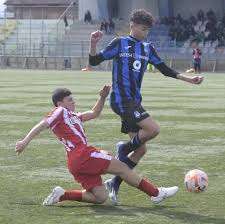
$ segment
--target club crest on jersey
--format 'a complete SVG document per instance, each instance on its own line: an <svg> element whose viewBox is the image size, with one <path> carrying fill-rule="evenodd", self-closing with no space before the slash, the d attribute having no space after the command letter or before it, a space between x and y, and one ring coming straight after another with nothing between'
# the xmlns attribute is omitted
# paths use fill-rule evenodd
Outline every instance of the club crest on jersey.
<svg viewBox="0 0 225 224"><path fill-rule="evenodd" d="M136 118L140 118L141 116L141 115L138 111L134 111L134 115Z"/></svg>
<svg viewBox="0 0 225 224"><path fill-rule="evenodd" d="M133 46L126 46L125 49L127 50Z"/></svg>

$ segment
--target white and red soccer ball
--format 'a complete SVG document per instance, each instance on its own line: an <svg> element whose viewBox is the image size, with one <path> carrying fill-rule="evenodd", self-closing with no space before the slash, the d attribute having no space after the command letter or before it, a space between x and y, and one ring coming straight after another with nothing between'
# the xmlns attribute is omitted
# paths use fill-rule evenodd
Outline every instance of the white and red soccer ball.
<svg viewBox="0 0 225 224"><path fill-rule="evenodd" d="M191 170L185 175L184 182L185 185L187 190L190 192L200 192L205 191L208 185L208 178L207 174L203 171L202 170L194 169L195 170Z"/></svg>

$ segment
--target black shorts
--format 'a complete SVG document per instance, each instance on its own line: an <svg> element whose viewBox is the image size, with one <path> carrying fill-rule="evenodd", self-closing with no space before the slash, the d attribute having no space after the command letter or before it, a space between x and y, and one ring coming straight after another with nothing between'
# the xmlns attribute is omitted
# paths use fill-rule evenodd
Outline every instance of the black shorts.
<svg viewBox="0 0 225 224"><path fill-rule="evenodd" d="M193 64L195 70L199 69L200 71L201 63L201 59L194 59Z"/></svg>
<svg viewBox="0 0 225 224"><path fill-rule="evenodd" d="M150 116L141 105L142 104L137 104L134 102L130 102L123 105L123 112L121 112L118 106L118 105L111 104L111 107L113 111L121 117L121 132L126 134L130 132L132 132L137 133L141 128L137 123L145 119Z"/></svg>

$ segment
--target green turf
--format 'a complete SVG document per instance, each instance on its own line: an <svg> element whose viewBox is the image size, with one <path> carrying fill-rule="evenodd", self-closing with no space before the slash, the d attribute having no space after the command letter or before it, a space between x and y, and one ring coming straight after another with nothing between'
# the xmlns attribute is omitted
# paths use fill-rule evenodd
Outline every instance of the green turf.
<svg viewBox="0 0 225 224"><path fill-rule="evenodd" d="M104 205L94 205L78 203L65 203L61 206L45 207L41 205L42 201L55 185L59 185L65 188L79 188L67 170L66 166L64 150L49 131L43 133L31 143L26 152L19 157L15 155L14 148L15 142L26 134L29 129L45 115L51 108L51 92L57 87L61 86L71 88L75 95L78 110L83 111L88 109L96 102L98 89L105 83L110 83L111 73L95 72L89 73L73 72L0 70L0 201L0 224L30 223L35 224L76 223L107 224L111 223L172 224L192 223L225 224L225 104L225 74L206 74L204 83L200 86L195 86L155 74L146 74L143 84L143 104L153 117L161 126L161 134L148 145L148 152L136 170L159 185L178 185L180 190L176 197L172 198L158 206L153 205L147 196L123 183L120 193L121 206L114 207L108 202ZM119 140L128 138L120 133L120 120L112 112L107 103L101 117L84 125L91 144L115 152L115 143ZM193 168L203 169L209 175L209 186L207 191L199 194L189 193L184 189L183 182L184 173Z"/></svg>

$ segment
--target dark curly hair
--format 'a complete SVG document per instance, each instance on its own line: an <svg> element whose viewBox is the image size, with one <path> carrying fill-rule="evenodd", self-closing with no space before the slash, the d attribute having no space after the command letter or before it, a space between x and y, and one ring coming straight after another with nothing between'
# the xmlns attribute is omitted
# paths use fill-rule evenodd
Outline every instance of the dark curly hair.
<svg viewBox="0 0 225 224"><path fill-rule="evenodd" d="M130 18L130 22L135 22L133 23L144 25L150 27L148 28L152 27L153 23L154 23L154 19L150 12L149 12L144 9L136 9L138 10L134 10L131 14Z"/></svg>
<svg viewBox="0 0 225 224"><path fill-rule="evenodd" d="M58 102L63 100L63 98L72 94L70 90L66 88L58 88L56 89L55 89L52 95L52 100L53 104L57 107L57 104Z"/></svg>

